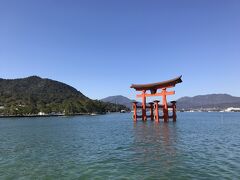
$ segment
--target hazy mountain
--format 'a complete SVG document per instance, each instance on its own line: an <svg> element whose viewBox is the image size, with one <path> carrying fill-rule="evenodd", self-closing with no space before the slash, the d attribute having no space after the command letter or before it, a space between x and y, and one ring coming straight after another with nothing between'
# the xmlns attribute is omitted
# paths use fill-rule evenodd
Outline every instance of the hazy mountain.
<svg viewBox="0 0 240 180"><path fill-rule="evenodd" d="M179 109L198 108L210 108L215 107L219 108L234 107L240 107L240 97L235 97L228 94L210 94L206 95L200 95L192 97L183 97L177 100L177 106Z"/></svg>
<svg viewBox="0 0 240 180"><path fill-rule="evenodd" d="M39 112L43 112L48 113L55 112L68 114L85 113L103 113L109 111L119 111L122 109L128 109L124 106L117 106L113 104L90 99L74 88L66 84L56 81L49 79L45 79L35 76L19 79L0 79L0 114L9 115L17 115L36 114Z"/></svg>
<svg viewBox="0 0 240 180"><path fill-rule="evenodd" d="M219 108L236 107L240 107L240 97L236 97L226 94L209 94L207 95L200 95L192 97L183 97L177 100L177 108L180 109L184 109L203 108L212 108L214 107ZM110 96L101 100L101 101L108 102L116 104L121 104L126 106L130 108L132 107L132 102L135 100L132 100L126 97L119 95L117 96Z"/></svg>
<svg viewBox="0 0 240 180"><path fill-rule="evenodd" d="M132 107L132 102L135 101L121 95L117 95L115 96L110 96L100 100L104 102L109 102L111 103L124 105L129 108L131 109Z"/></svg>

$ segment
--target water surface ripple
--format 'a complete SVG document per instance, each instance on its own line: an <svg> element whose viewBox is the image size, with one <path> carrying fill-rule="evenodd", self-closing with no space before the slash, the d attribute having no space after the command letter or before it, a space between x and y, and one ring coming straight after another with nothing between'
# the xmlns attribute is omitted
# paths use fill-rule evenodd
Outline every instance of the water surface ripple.
<svg viewBox="0 0 240 180"><path fill-rule="evenodd" d="M0 118L0 179L240 179L240 113L179 113L177 123L170 122L166 123L160 122L159 124L149 121L145 123L141 122L134 123L131 119L131 114L112 114L100 116L51 117L41 118Z"/></svg>

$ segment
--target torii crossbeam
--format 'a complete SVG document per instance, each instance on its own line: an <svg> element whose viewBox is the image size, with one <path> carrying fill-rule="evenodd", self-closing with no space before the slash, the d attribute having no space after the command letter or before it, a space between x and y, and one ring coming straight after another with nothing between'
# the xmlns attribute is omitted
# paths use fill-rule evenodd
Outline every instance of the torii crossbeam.
<svg viewBox="0 0 240 180"><path fill-rule="evenodd" d="M172 105L168 105L167 100L167 95L174 95L176 91L167 91L167 88L171 88L176 86L175 85L182 82L181 78L183 77L179 75L179 77L165 81L156 83L146 84L132 84L131 88L133 88L137 91L142 91L142 94L138 94L136 98L142 98L142 104L141 106L137 106L137 102L134 102L133 105L134 114L133 117L135 121L136 121L138 117L142 117L142 120L145 121L147 120L147 117L151 117L152 121L155 117L155 120L159 122L159 117L162 118L159 116L158 109L162 107L163 112L163 116L164 122L167 122L170 117L175 121L176 121L176 101L171 101ZM154 103L150 103L149 102L150 106L147 106L146 101L146 97L152 97L154 96L162 96L162 105L157 104L160 101L154 101ZM137 115L137 108L141 108L142 110L142 115L140 116ZM173 116L169 116L168 112L168 108L172 108L173 112ZM146 116L146 109L150 107L150 116ZM160 90L161 88L161 92L157 92L159 88ZM155 113L153 117L153 111L153 109ZM150 91L150 94L145 92Z"/></svg>

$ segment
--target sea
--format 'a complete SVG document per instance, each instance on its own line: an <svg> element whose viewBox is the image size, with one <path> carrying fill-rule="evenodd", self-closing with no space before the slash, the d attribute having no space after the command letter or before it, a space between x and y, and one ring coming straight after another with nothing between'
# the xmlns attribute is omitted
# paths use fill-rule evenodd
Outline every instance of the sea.
<svg viewBox="0 0 240 180"><path fill-rule="evenodd" d="M169 121L168 123L161 122L157 123L150 120L146 122L139 121L133 122L131 113L116 113L104 115L90 116L48 117L0 118L0 180L11 179L47 179L101 179L105 180L110 179L135 179L139 180L144 179L184 179L218 179L240 179L240 113L200 112L183 112L177 114L178 117L176 122Z"/></svg>

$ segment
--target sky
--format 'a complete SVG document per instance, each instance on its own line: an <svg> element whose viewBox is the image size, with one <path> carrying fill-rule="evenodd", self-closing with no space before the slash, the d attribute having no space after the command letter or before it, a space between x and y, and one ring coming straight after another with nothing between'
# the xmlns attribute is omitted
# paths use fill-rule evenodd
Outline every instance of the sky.
<svg viewBox="0 0 240 180"><path fill-rule="evenodd" d="M240 0L234 0L114 0L4 0L0 0L0 78L10 79L27 77L33 75L52 79L66 83L74 87L92 99L99 99L113 95L122 95L135 99L136 92L130 88L131 84L142 84L162 81L182 75L183 83L177 84L175 88L176 94L173 99L185 96L193 96L201 94L226 93L240 97Z"/></svg>

